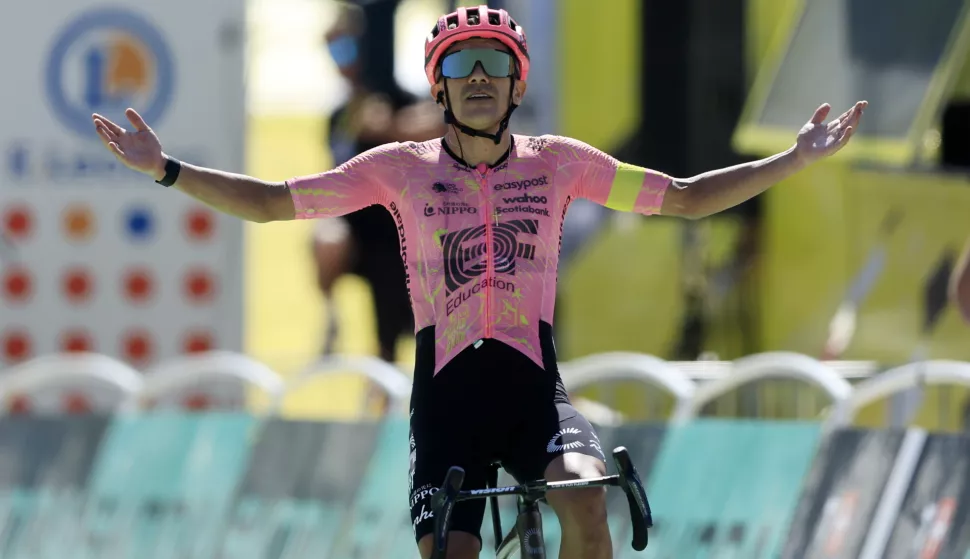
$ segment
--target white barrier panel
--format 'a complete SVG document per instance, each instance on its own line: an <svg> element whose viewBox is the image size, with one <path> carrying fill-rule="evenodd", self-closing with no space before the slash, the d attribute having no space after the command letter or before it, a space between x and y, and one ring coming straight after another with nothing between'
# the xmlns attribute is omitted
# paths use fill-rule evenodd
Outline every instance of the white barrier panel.
<svg viewBox="0 0 970 559"><path fill-rule="evenodd" d="M122 362L105 355L93 353L67 353L41 356L5 370L0 377L0 402L5 402L13 396L42 397L43 392L54 392L58 395L73 392L81 392L95 409L105 411L119 410L125 407L132 396L137 395L143 387L143 381L140 373ZM36 411L58 412L57 404L41 402ZM5 406L0 413L6 413Z"/></svg>
<svg viewBox="0 0 970 559"><path fill-rule="evenodd" d="M392 402L392 410L407 415L411 388L411 379L394 365L375 357L367 356L330 355L311 364L289 382L273 403L270 413L277 414L286 396L298 390L312 380L349 372L361 373L382 388Z"/></svg>
<svg viewBox="0 0 970 559"><path fill-rule="evenodd" d="M852 386L831 368L816 359L800 354L788 352L769 352L745 357L734 361L731 374L705 383L698 386L688 408L681 414L676 413L672 421L681 422L691 419L709 402L745 384L758 380L769 378L783 378L800 380L822 389L836 405L848 398L852 391Z"/></svg>
<svg viewBox="0 0 970 559"><path fill-rule="evenodd" d="M932 361L911 363L894 368L864 381L856 385L847 399L836 406L829 420L830 425L834 427L847 425L852 421L857 411L868 404L920 385L939 385L954 384L970 387L970 363L950 360L930 360Z"/></svg>
<svg viewBox="0 0 970 559"><path fill-rule="evenodd" d="M680 371L665 361L651 355L623 352L613 352L588 356L560 364L559 369L566 389L570 391L576 390L597 382L620 380L633 380L662 387L672 394L675 399L674 417L685 416L690 408L690 403L695 395L696 385Z"/></svg>
<svg viewBox="0 0 970 559"><path fill-rule="evenodd" d="M140 393L136 395L139 405L143 405L148 402L161 400L167 397L186 393L195 389L205 392L206 386L213 388L212 394L214 398L227 392L227 388L237 387L237 392L244 393L246 386L254 386L265 392L273 399L283 392L285 385L281 377L266 365L245 355L227 351L213 351L188 355L168 360L146 371L144 383Z"/></svg>

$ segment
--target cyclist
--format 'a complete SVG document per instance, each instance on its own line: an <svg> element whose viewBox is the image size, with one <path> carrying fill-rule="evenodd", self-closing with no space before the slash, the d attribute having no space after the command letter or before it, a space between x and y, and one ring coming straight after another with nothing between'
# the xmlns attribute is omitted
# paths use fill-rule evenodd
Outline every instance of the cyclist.
<svg viewBox="0 0 970 559"><path fill-rule="evenodd" d="M524 30L503 9L461 8L440 18L425 41L425 69L432 97L440 106L450 129L443 138L430 141L385 144L361 154L331 171L275 183L180 162L164 154L157 136L134 110L126 111L133 131L93 114L94 126L106 146L125 164L228 214L256 222L340 216L375 203L386 207L396 224L414 314L417 346L411 406L410 504L415 536L423 558L430 557L432 544L430 498L452 464L466 469L465 487L484 487L488 464L497 458L520 483L533 479L564 480L605 475L605 460L596 435L588 421L571 406L558 373L551 331L562 220L572 199L584 198L618 211L699 218L725 210L759 194L809 164L842 148L855 131L866 104L860 101L834 121L824 123L830 107L822 104L798 134L793 147L772 157L682 179L622 162L580 141L555 135L528 137L509 133L509 119L524 97L531 63ZM561 558L611 558L612 543L606 521L605 490L584 489L548 495L548 501L562 525ZM478 557L485 500L472 500L455 506L449 544L449 558Z"/></svg>

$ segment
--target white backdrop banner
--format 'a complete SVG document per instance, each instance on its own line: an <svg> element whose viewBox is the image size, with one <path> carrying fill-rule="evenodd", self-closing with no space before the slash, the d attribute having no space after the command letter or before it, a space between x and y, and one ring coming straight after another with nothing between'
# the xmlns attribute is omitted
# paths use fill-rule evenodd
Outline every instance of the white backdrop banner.
<svg viewBox="0 0 970 559"><path fill-rule="evenodd" d="M0 98L0 367L40 354L66 350L94 350L142 367L178 354L212 348L241 350L242 259L242 222L210 210L174 189L167 189L119 164L100 143L90 117L96 111L126 126L125 107L136 108L161 137L165 151L193 163L242 172L245 110L243 78L245 13L243 0L166 0L102 3L89 0L43 0L11 4L0 21L0 63L5 79Z"/></svg>

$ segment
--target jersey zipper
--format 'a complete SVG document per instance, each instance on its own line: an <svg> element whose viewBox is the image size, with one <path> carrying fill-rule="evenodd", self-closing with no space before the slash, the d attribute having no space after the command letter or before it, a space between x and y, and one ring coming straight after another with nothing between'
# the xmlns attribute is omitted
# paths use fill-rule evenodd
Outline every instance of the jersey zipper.
<svg viewBox="0 0 970 559"><path fill-rule="evenodd" d="M483 165L479 167L479 172L480 182L484 199L485 214L486 270L486 279L484 288L485 296L485 338L492 338L491 302L491 279L494 275L493 249L491 221L491 207L489 198L488 183L488 167ZM485 166L484 170L480 169Z"/></svg>

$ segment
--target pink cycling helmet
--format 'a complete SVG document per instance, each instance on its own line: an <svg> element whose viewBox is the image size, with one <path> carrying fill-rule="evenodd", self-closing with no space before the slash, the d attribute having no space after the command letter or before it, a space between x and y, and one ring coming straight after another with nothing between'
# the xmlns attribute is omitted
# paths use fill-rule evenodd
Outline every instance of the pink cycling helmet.
<svg viewBox="0 0 970 559"><path fill-rule="evenodd" d="M455 12L442 16L427 37L425 47L425 68L427 79L431 85L436 84L435 71L440 60L449 47L455 43L469 38L482 38L499 40L511 50L517 62L520 80L527 80L530 65L525 32L504 9L490 9L486 4L470 8L460 7Z"/></svg>

